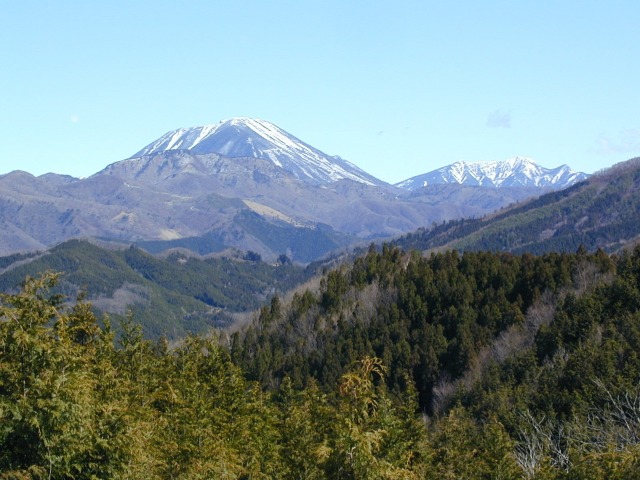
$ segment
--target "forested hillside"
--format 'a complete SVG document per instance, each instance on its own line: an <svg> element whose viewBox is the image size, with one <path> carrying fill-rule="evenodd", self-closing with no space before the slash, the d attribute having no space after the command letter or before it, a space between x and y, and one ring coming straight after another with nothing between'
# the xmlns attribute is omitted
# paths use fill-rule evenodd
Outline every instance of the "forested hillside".
<svg viewBox="0 0 640 480"><path fill-rule="evenodd" d="M489 351L501 340L505 356L533 343L538 328L549 323L554 311L572 298L569 293L611 275L615 269L614 261L602 252L540 256L469 252L462 255L454 251L423 257L386 245L380 253L373 245L367 254L355 260L353 264L328 272L322 281L320 291L299 293L285 307L276 296L269 307L263 307L255 323L232 338L232 354L235 361L244 368L251 379L259 381L266 387L277 385L282 377L288 376L296 386L303 387L313 378L322 384L334 388L347 367L364 356L379 356L390 369L386 382L392 392L405 390L408 381L417 387L421 409L431 414L439 405L436 393L449 383L460 378L472 368L482 368L491 361ZM513 339L513 345L503 340L506 335Z"/></svg>
<svg viewBox="0 0 640 480"><path fill-rule="evenodd" d="M273 390L285 378L299 388L317 384L330 391L339 387L342 377L359 358L377 356L389 368L383 385L393 398L416 398L420 410L437 424L453 414L478 421L484 427L496 420L516 446L514 454L529 476L546 470L551 477L572 469L580 455L629 451L636 448L640 423L630 418L640 413L640 361L637 354L640 344L640 249L612 257L599 250L591 255L582 247L575 254L519 255L497 253L448 251L424 257L386 245L381 252L372 247L367 255L325 276L319 291L297 294L288 306L274 299L270 307L264 307L254 325L232 339L231 356L250 378Z"/></svg>
<svg viewBox="0 0 640 480"><path fill-rule="evenodd" d="M116 342L108 321L100 327L88 303L66 304L49 290L55 282L53 275L28 280L21 292L0 297L0 478L276 478L381 479L455 478L614 479L637 478L640 472L640 249L614 256L582 249L574 254L525 255L445 252L425 257L386 245L380 252L374 248L351 264L325 274L319 290L300 292L287 304L275 296L250 327L230 337L189 337L172 349L165 340L146 341L131 319L123 322L121 339Z"/></svg>
<svg viewBox="0 0 640 480"><path fill-rule="evenodd" d="M62 272L55 291L73 299L80 291L92 303L98 314L105 312L118 319L130 312L142 327L146 338L156 339L163 335L174 340L190 333L205 333L212 328L227 324L231 321L230 315L236 312L248 312L257 308L277 292L284 292L301 283L315 273L313 267L306 269L292 264L285 255L277 265L262 262L259 255L249 252L241 258L199 258L176 253L164 258L155 257L136 247L114 250L99 247L87 241L72 240L59 245L41 255L0 257L0 266L8 269L0 274L0 292L16 288L28 276L35 276L44 271Z"/></svg>

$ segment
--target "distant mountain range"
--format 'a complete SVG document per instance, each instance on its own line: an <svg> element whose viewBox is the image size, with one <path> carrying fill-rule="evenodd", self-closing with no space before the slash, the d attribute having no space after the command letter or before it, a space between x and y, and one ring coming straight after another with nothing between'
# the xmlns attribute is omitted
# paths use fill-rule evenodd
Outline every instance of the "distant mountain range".
<svg viewBox="0 0 640 480"><path fill-rule="evenodd" d="M455 184L498 188L507 187L538 187L555 190L565 188L589 177L586 173L574 171L567 164L551 169L542 167L529 158L521 157L515 157L502 161L479 163L471 163L460 161L427 173L419 175L395 184L397 187L412 191L421 188L437 184Z"/></svg>
<svg viewBox="0 0 640 480"><path fill-rule="evenodd" d="M176 247L182 248L158 257L131 246L102 248L88 242L73 240L65 242L40 254L16 254L0 258L0 292L13 288L27 276L49 269L64 272L60 286L63 292L71 297L83 289L95 308L117 317L131 309L147 336L153 338L163 334L173 338L232 322L245 310L259 306L274 293L283 292L308 279L328 264L316 263L305 269L290 263L287 256L283 261L261 262L255 252L229 254L204 260L185 250L206 253L223 249L233 240L233 233L257 243L260 239L277 251L279 245L296 245L298 258L313 257L321 233L326 242L337 233L330 228L296 226L283 220L271 221L263 215L274 215L266 210L261 215L238 199L225 199L220 196L207 196L198 203L186 202L187 210L192 212L196 223L207 216L191 210L194 205L233 214L230 230L223 226L200 236L161 241L143 240L135 243L154 253ZM581 245L592 251L601 248L610 252L617 252L640 242L640 159L635 159L593 176L571 187L522 202L482 218L453 219L416 230L396 239L394 243L406 249L429 251L444 249L505 251L521 253L575 252ZM181 201L173 194L152 195L156 189L148 179L135 185L131 183L102 198L105 204L121 208L123 203L141 202L137 215L151 211L142 200L147 193L172 217L181 210L170 210ZM459 191L467 192L466 202L478 205L487 199L483 193L509 191L508 186L499 189L453 185L430 186L444 202L451 196L460 199ZM50 194L63 186L62 192L74 192L69 186L77 185L77 181L49 175L41 185ZM191 171L197 158L183 151L160 154L153 158L171 159ZM112 190L117 172L96 177L89 185L80 184L82 190L106 185L103 194ZM74 211L56 220L67 228L101 210L94 206L87 216L74 218ZM15 173L4 177L22 188L30 185L34 177ZM424 197L414 191L413 205L431 207ZM163 164L150 164L146 170L136 169L142 179ZM116 219L135 226L135 219Z"/></svg>
<svg viewBox="0 0 640 480"><path fill-rule="evenodd" d="M232 158L245 157L257 158L269 161L293 174L297 178L316 185L330 183L340 180L351 180L370 185L383 186L387 184L338 156L330 156L307 144L273 124L262 120L239 117L222 121L218 124L172 130L148 145L130 158L138 158L175 150L186 150L194 154L209 154L214 153ZM523 157L516 157L502 161L469 163L461 161L399 182L395 186L410 191L436 184L453 184L489 187L537 187L553 189L562 189L587 178L587 174L575 171L566 165L550 169L540 166L531 159Z"/></svg>
<svg viewBox="0 0 640 480"><path fill-rule="evenodd" d="M398 239L396 243L406 249L428 250L441 249L506 251L517 253L575 252L581 245L592 252L599 248L609 252L617 252L640 242L640 157L615 166L566 189L549 193L482 218L454 220L428 228L424 228Z"/></svg>
<svg viewBox="0 0 640 480"><path fill-rule="evenodd" d="M274 260L283 253L296 262L310 262L332 251L355 244L390 238L451 219L482 216L507 205L540 195L544 190L541 182L507 181L508 171L501 172L501 188L487 187L487 181L473 186L469 182L430 184L425 188L398 187L387 184L339 157L327 155L268 122L246 118L234 118L215 125L175 130L164 135L129 158L112 164L90 177L83 179L53 174L35 177L25 172L15 171L0 177L0 255L26 251L43 250L72 238L96 238L106 241L138 245L154 253L181 248L205 255L230 249L256 252L267 260ZM511 172L519 172L514 163Z"/></svg>

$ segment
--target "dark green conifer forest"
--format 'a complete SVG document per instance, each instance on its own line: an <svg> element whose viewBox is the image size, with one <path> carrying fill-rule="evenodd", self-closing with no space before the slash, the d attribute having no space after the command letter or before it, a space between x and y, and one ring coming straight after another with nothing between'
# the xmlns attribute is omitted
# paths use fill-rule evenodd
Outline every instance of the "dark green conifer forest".
<svg viewBox="0 0 640 480"><path fill-rule="evenodd" d="M50 273L26 280L21 291L0 297L0 479L182 478L187 479L622 479L640 478L640 248L615 255L579 249L576 253L543 255L447 251L424 256L386 245L324 274L316 290L299 290L289 302L275 295L248 326L238 331L186 337L180 343L145 339L134 315L123 322L116 339L108 318L98 318L83 297L73 301L51 293L58 275Z"/></svg>

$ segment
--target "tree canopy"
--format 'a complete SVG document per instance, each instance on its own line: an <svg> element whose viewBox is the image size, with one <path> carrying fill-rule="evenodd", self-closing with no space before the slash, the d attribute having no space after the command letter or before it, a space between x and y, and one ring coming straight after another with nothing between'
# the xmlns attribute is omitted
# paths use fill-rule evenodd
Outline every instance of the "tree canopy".
<svg viewBox="0 0 640 480"><path fill-rule="evenodd" d="M89 303L82 298L72 302L55 294L56 273L27 279L19 292L0 296L0 479L190 478L377 479L461 478L470 479L637 479L640 466L640 248L614 257L601 253L549 254L544 256L445 252L424 257L386 245L381 251L374 248L351 264L326 272L317 291L300 291L287 303L275 295L246 329L234 335L189 336L170 346L166 339L147 340L132 315L123 321L116 341L108 318L97 319Z"/></svg>

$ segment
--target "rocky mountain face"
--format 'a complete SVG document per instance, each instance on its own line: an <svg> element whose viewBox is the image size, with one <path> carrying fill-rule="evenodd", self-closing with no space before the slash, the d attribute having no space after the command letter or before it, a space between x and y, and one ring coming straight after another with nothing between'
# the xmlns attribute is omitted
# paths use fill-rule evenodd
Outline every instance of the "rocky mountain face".
<svg viewBox="0 0 640 480"><path fill-rule="evenodd" d="M112 164L88 178L80 179L52 174L35 177L25 172L15 171L0 177L0 255L23 251L43 250L71 238L97 238L109 241L138 244L157 252L172 248L185 248L204 254L232 248L257 252L265 259L274 259L283 253L295 261L308 262L338 248L395 236L450 219L480 216L539 193L539 187L515 187L489 188L457 184L437 184L411 191L391 186L338 157L328 156L268 122L240 117L213 126L176 130L156 140L130 158Z"/></svg>
<svg viewBox="0 0 640 480"><path fill-rule="evenodd" d="M396 186L410 191L436 184L455 184L496 188L513 187L534 187L552 190L563 189L587 178L587 174L572 170L569 166L564 165L551 169L540 166L531 159L523 157L516 157L502 161L477 163L470 163L461 161L403 181L396 184Z"/></svg>

